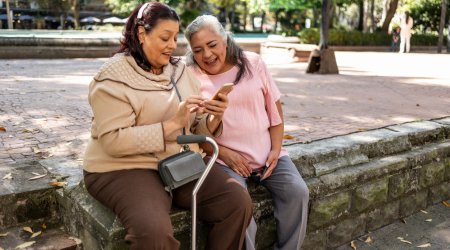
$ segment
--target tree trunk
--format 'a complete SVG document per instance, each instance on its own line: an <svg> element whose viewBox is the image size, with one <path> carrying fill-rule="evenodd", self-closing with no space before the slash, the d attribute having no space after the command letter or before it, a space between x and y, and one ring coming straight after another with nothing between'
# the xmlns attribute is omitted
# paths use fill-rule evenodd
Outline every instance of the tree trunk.
<svg viewBox="0 0 450 250"><path fill-rule="evenodd" d="M374 32L375 32L376 28L375 17L375 0L371 0L370 3L370 11L371 27L371 31Z"/></svg>
<svg viewBox="0 0 450 250"><path fill-rule="evenodd" d="M9 0L6 0L7 19L7 23L8 29L13 29L13 25L11 12L10 7Z"/></svg>
<svg viewBox="0 0 450 250"><path fill-rule="evenodd" d="M446 12L447 8L447 0L442 0L441 11L440 23L439 28L438 48L437 52L440 53L441 53L442 49L443 39L443 31L445 23Z"/></svg>
<svg viewBox="0 0 450 250"><path fill-rule="evenodd" d="M80 22L79 24L80 15L79 0L71 0L71 8L73 12L74 18L74 27L77 31L80 27Z"/></svg>
<svg viewBox="0 0 450 250"><path fill-rule="evenodd" d="M247 4L244 0L243 5L244 10L243 17L243 32L246 32L247 20L248 12L247 8Z"/></svg>
<svg viewBox="0 0 450 250"><path fill-rule="evenodd" d="M362 31L363 31L364 25L364 0L360 0L358 1L359 13L359 18L357 30Z"/></svg>
<svg viewBox="0 0 450 250"><path fill-rule="evenodd" d="M263 29L264 24L265 20L265 15L266 15L265 11L262 11L261 20L261 25L260 30L262 34L264 30Z"/></svg>
<svg viewBox="0 0 450 250"><path fill-rule="evenodd" d="M322 18L320 32L320 41L319 45L321 50L323 49L327 49L328 47L328 40L329 34L330 20L331 16L332 2L334 0L323 0L322 11Z"/></svg>
<svg viewBox="0 0 450 250"><path fill-rule="evenodd" d="M275 21L274 30L274 34L276 34L276 30L277 32L279 17L278 19L279 14L279 10L276 10L275 13Z"/></svg>
<svg viewBox="0 0 450 250"><path fill-rule="evenodd" d="M256 28L255 27L255 21L254 20L255 16L252 14L250 18L251 18L252 29L254 32Z"/></svg>
<svg viewBox="0 0 450 250"><path fill-rule="evenodd" d="M398 5L398 1L400 0L390 0L389 4L385 6L386 10L386 16L383 22L382 28L381 29L383 32L388 33L390 23L396 11ZM387 3L388 1L384 2Z"/></svg>
<svg viewBox="0 0 450 250"><path fill-rule="evenodd" d="M339 72L336 60L334 51L328 48L328 38L330 23L331 16L331 12L333 8L333 0L323 0L322 5L322 13L320 35L320 43L319 45L320 49L316 49L311 52L308 63L308 66L305 73L333 74L339 74Z"/></svg>

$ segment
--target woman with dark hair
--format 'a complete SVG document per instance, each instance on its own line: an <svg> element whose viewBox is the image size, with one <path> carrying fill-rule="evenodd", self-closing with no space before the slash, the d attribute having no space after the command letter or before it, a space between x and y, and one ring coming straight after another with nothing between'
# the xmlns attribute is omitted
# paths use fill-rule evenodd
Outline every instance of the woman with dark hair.
<svg viewBox="0 0 450 250"><path fill-rule="evenodd" d="M186 29L185 36L190 45L187 57L187 64L200 81L202 94L206 97L210 97L225 83L234 83L234 88L228 95L228 105L226 113L222 116L223 126L223 132L216 140L220 148L218 162L222 169L245 187L247 179L260 183L271 192L274 203L274 215L277 222L277 242L273 248L278 249L299 249L302 244L306 231L309 195L308 189L304 181L282 145L283 134L284 130L282 109L280 102L280 93L260 56L254 53L243 51L225 31L215 16L205 15L196 18ZM246 249L254 249L254 243L256 231L256 224L253 219L246 235ZM205 151L211 150L205 147Z"/></svg>
<svg viewBox="0 0 450 250"><path fill-rule="evenodd" d="M119 51L103 65L90 84L89 100L93 113L92 129L84 160L84 180L88 192L117 215L126 230L125 240L130 244L130 249L178 249L180 244L174 237L169 213L173 204L188 210L191 206L191 195L195 182L189 183L172 191L172 197L165 189L157 170L158 162L180 151L181 146L176 143L176 137L181 134L183 129L189 134L193 133L214 136L220 135L222 130L222 118L228 102L226 96L221 95L221 100L206 100L200 96L200 83L180 61L171 56L176 47L179 28L179 17L173 9L162 3L152 2L138 6L128 19ZM207 249L241 249L245 238L245 230L251 218L251 201L247 190L214 165L197 195L197 209L199 217L208 225L209 231L207 243ZM197 152L202 152L197 144L190 144L190 149Z"/></svg>

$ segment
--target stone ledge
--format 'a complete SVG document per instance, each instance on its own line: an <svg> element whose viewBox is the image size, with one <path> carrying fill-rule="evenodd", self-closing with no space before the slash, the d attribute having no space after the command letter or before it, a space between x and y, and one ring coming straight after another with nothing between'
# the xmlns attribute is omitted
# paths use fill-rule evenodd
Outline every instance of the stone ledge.
<svg viewBox="0 0 450 250"><path fill-rule="evenodd" d="M367 162L372 158L396 154L411 150L412 147L440 141L450 137L450 117L429 121L411 122L368 131L361 132L315 141L308 144L291 144L286 147L290 155L296 166L301 166L299 170L304 177L321 176L332 172L344 167L355 165Z"/></svg>
<svg viewBox="0 0 450 250"><path fill-rule="evenodd" d="M314 249L324 249L341 245L349 241L349 235L354 238L368 230L372 230L389 223L396 219L406 216L435 202L449 198L450 194L447 190L450 184L450 141L447 134L443 137L443 131L447 131L447 117L438 121L409 123L393 126L396 131L386 128L347 135L313 142L309 144L298 144L286 146L300 172L311 171L305 179L311 193L310 216L307 236L304 249L316 242ZM62 159L47 159L40 163L59 176L68 175L69 186L54 193L60 206L59 211L67 230L81 238L86 249L121 249L125 246L123 241L124 231L114 214L100 204L87 194L82 183L78 184L82 177L80 162L73 162ZM260 229L257 235L259 249L269 248L275 239L275 223L272 215L273 211L270 196L263 187L250 187L254 201L255 216ZM171 216L176 237L182 242L183 249L189 247L190 216L188 211L174 209ZM200 226L199 246L204 244L205 229Z"/></svg>

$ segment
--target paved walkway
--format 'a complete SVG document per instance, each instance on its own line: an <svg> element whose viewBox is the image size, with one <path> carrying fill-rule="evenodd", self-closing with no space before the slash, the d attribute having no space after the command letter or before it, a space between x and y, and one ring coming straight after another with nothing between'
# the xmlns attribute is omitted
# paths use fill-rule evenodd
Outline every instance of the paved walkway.
<svg viewBox="0 0 450 250"><path fill-rule="evenodd" d="M450 63L450 54L412 54L353 52L337 52L336 55L340 71L340 75L315 75L305 74L306 63L289 63L288 54L282 50L272 49L264 53L264 57L272 74L282 93L282 99L285 114L286 134L285 144L304 142L411 121L450 116L450 75L447 70ZM89 136L91 112L86 99L89 81L106 59L71 59L69 60L0 60L0 168L4 168L19 162L36 160L52 156L65 156L81 160L85 144ZM389 230L399 232L408 228L393 225L377 231L381 233L372 237L384 242L388 245L375 245L373 249L404 249L407 245L396 238L401 236L406 240L413 241L403 234L391 234ZM429 241L438 249L450 249L450 219L449 208L429 208L437 217L445 211L446 217L436 219L448 231L444 231L439 243ZM436 231L419 226L419 231L429 235ZM386 242L395 242L400 245L392 246ZM422 241L414 242L415 246Z"/></svg>

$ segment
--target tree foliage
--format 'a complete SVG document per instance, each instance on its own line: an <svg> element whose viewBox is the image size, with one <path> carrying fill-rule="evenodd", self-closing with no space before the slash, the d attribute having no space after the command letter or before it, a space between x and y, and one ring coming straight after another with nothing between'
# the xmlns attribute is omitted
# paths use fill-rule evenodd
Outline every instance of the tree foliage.
<svg viewBox="0 0 450 250"><path fill-rule="evenodd" d="M414 27L424 32L428 30L434 31L438 31L439 27L440 18L441 12L441 4L442 0L411 0L408 5L412 16L414 20ZM449 19L449 15L448 14L444 23L448 23ZM450 13L450 6L447 6L447 13Z"/></svg>

